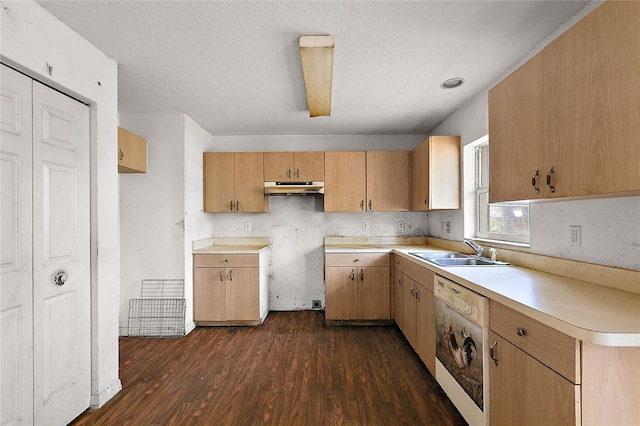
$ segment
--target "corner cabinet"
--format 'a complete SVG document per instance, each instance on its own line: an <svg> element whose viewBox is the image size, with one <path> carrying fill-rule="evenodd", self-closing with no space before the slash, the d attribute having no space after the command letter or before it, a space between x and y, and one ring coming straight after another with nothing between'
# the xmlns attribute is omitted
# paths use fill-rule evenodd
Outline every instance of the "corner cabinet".
<svg viewBox="0 0 640 426"><path fill-rule="evenodd" d="M461 148L459 136L431 136L411 151L411 211L423 211L453 209L460 209L460 160Z"/></svg>
<svg viewBox="0 0 640 426"><path fill-rule="evenodd" d="M489 91L490 202L570 197L596 197L640 194L640 146L637 136L640 132L640 121L637 117L640 100L640 81L637 77L640 72L640 33L636 25L640 20L640 2L625 2L607 1L552 42L537 55Z"/></svg>
<svg viewBox="0 0 640 426"><path fill-rule="evenodd" d="M390 253L327 253L325 257L325 317L325 321L364 320L391 320L390 291L390 276L389 261Z"/></svg>
<svg viewBox="0 0 640 426"><path fill-rule="evenodd" d="M144 138L119 127L118 130L118 173L147 173L147 140Z"/></svg>
<svg viewBox="0 0 640 426"><path fill-rule="evenodd" d="M268 212L269 208L268 199L264 193L263 160L263 152L232 153L206 152L203 156L203 186L204 190L203 199L203 212L250 213L259 213Z"/></svg>
<svg viewBox="0 0 640 426"><path fill-rule="evenodd" d="M195 254L193 258L194 264L194 319L197 325L256 325L262 323L268 314L268 296L266 270L266 257L262 254Z"/></svg>
<svg viewBox="0 0 640 426"><path fill-rule="evenodd" d="M325 152L325 183L324 210L328 212L387 211L408 211L410 207L410 159L408 151L370 151L366 152Z"/></svg>
<svg viewBox="0 0 640 426"><path fill-rule="evenodd" d="M324 152L264 152L264 181L324 181Z"/></svg>

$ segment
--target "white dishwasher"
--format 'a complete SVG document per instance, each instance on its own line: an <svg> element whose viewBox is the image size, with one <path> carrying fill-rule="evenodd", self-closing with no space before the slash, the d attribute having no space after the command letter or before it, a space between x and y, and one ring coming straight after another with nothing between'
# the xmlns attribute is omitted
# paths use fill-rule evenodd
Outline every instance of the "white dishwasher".
<svg viewBox="0 0 640 426"><path fill-rule="evenodd" d="M489 299L447 279L436 275L434 285L436 337L436 379L462 415L472 425L489 425L489 358L485 352L488 348L489 324Z"/></svg>

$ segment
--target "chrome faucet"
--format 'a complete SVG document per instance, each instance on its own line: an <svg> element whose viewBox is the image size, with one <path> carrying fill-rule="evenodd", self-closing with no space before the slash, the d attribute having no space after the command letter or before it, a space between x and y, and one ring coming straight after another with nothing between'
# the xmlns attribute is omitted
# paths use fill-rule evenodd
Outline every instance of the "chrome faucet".
<svg viewBox="0 0 640 426"><path fill-rule="evenodd" d="M482 246L475 242L471 240L463 239L463 243L464 243L468 245L475 251L478 256L482 257L482 256L484 249Z"/></svg>
<svg viewBox="0 0 640 426"><path fill-rule="evenodd" d="M483 247L474 241L465 239L464 238L463 242L470 246L476 253L478 257L483 257L484 249L484 247ZM490 258L492 261L496 261L497 256L497 252L494 248L490 247L486 250L488 250L490 254Z"/></svg>

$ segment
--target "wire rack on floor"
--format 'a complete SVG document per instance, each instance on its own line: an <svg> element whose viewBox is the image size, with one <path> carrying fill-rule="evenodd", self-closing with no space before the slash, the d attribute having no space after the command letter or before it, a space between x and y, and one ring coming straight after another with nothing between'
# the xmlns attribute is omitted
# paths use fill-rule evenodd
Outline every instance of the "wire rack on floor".
<svg viewBox="0 0 640 426"><path fill-rule="evenodd" d="M141 299L130 299L128 326L128 335L135 337L180 337L185 335L185 315L186 301L184 297L184 280L177 280L159 279L155 280L142 280Z"/></svg>

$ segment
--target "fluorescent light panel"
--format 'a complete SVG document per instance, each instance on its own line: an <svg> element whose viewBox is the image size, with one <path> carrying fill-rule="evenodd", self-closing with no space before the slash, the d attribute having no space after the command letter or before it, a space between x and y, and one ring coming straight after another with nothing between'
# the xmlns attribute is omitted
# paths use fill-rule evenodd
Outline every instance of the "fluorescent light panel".
<svg viewBox="0 0 640 426"><path fill-rule="evenodd" d="M326 35L328 36L300 36L299 41L301 60L308 106L310 117L325 116L330 116L331 110L332 77L333 59L333 52L335 44L335 37Z"/></svg>

